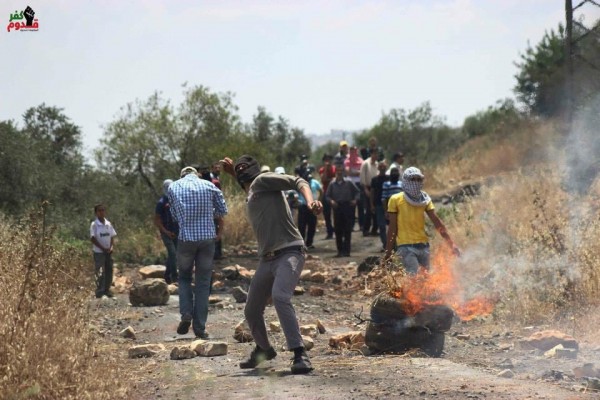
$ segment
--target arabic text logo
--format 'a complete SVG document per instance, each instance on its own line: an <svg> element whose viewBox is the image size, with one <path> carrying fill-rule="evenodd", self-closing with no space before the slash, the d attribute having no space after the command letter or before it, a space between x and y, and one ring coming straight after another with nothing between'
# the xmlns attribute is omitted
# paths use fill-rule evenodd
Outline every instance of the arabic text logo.
<svg viewBox="0 0 600 400"><path fill-rule="evenodd" d="M29 5L22 11L16 11L12 14L10 14L10 21L7 27L7 31L11 33L11 30L24 31L38 31L39 25L37 17L34 19L35 12ZM25 19L25 22L19 22L19 20L22 20Z"/></svg>

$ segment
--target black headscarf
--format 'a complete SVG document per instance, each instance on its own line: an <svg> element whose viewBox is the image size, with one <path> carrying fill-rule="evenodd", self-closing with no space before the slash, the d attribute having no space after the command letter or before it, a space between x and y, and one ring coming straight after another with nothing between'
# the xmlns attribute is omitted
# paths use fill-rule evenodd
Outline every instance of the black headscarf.
<svg viewBox="0 0 600 400"><path fill-rule="evenodd" d="M234 167L236 178L240 186L244 187L244 183L248 183L253 181L260 173L260 166L257 160L251 156L247 155L243 155L236 160ZM238 167L243 164L247 164L247 167L239 171L238 172Z"/></svg>

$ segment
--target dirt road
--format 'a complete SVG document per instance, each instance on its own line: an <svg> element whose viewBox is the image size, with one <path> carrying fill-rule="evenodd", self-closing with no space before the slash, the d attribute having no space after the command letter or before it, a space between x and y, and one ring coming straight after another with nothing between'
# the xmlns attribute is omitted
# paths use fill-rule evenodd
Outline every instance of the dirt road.
<svg viewBox="0 0 600 400"><path fill-rule="evenodd" d="M212 294L222 301L211 306L207 330L214 340L228 342L229 350L226 356L209 358L205 357L174 361L169 358L170 349L177 344L189 344L194 337L175 335L178 320L178 296L172 296L167 305L160 307L130 307L126 293L117 295L116 300L93 300L94 317L108 342L107 348L118 353L120 362L125 363L132 377L131 397L137 399L305 399L429 398L436 399L587 399L600 398L600 393L585 389L585 381L573 378L573 369L587 362L600 361L600 345L591 343L581 343L578 359L547 359L540 352L519 350L515 344L517 340L545 327L514 327L496 322L491 318L464 323L456 322L447 334L444 355L440 358L429 358L416 351L401 355L366 356L358 351L331 349L328 343L330 336L353 330L365 330L365 325L355 326L358 320L353 316L363 308L367 314L372 297L364 295L362 278L356 277L357 263L371 255L379 255L379 238L366 237L354 232L353 257L340 259L331 257L335 254L335 241L317 240L305 268L328 273L329 278L322 284L302 282L308 293L293 298L301 325L322 321L328 332L315 338L315 346L310 352L315 372L298 377L289 373L291 353L283 350L284 340L282 333L272 333L271 338L279 356L255 370L240 370L238 364L254 346L250 343L239 343L232 338L233 328L243 317L243 304L238 304L229 293L229 286ZM152 358L142 359L127 359L127 350L131 345L144 343L163 343L167 350ZM237 256L218 261L216 270L235 263L254 270L257 261L255 256ZM135 341L119 337L118 332L129 324L137 333ZM311 286L323 288L324 296L309 296L308 291ZM273 306L266 309L266 322L277 321ZM498 377L498 373L509 368L515 376L508 378ZM239 282L229 282L230 286L245 285Z"/></svg>

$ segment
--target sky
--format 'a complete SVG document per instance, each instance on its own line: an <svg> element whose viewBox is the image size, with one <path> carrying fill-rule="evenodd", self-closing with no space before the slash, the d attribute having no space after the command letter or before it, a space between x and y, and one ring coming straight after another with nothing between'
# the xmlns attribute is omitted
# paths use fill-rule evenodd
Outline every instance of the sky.
<svg viewBox="0 0 600 400"><path fill-rule="evenodd" d="M0 4L0 20L8 26L11 14L30 5L40 25L37 32L1 31L0 38L0 119L20 122L25 109L42 104L60 107L73 122L81 127L85 154L99 147L104 125L117 117L120 108L137 99L146 99L156 91L177 106L182 99L182 84L206 86L217 92L233 92L243 122L250 122L259 105L274 115L281 115L308 134L329 133L332 129L357 130L375 125L382 113L394 108L411 109L426 101L430 102L436 114L445 117L450 125L460 125L466 116L488 107L500 99L512 97L517 69L514 64L530 43L536 44L548 29L556 28L564 19L564 0L415 0L371 1L345 0L264 1L244 0L185 1L167 0L98 1L62 0L49 1L23 0L3 0ZM585 17L584 22L600 18L600 9L590 5L582 8L577 15Z"/></svg>

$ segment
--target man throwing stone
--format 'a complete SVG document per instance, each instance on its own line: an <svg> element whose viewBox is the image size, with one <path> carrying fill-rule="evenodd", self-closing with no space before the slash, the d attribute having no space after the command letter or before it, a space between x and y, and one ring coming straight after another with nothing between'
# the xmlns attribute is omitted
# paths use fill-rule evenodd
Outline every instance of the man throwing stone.
<svg viewBox="0 0 600 400"><path fill-rule="evenodd" d="M252 156L244 155L234 162L226 157L222 161L224 171L234 176L247 194L247 209L249 220L257 238L260 261L250 285L245 311L245 317L250 327L256 346L247 360L239 364L242 369L254 368L263 361L275 358L277 354L269 342L264 317L264 311L269 298L272 300L285 335L288 347L294 354L291 370L292 374L303 374L314 370L306 353L295 312L291 300L305 262L305 251L304 242L292 219L289 207L283 193L289 190L295 190L303 194L309 208L317 215L322 209L321 203L314 199L308 183L303 178L269 172L260 174L260 164Z"/></svg>

